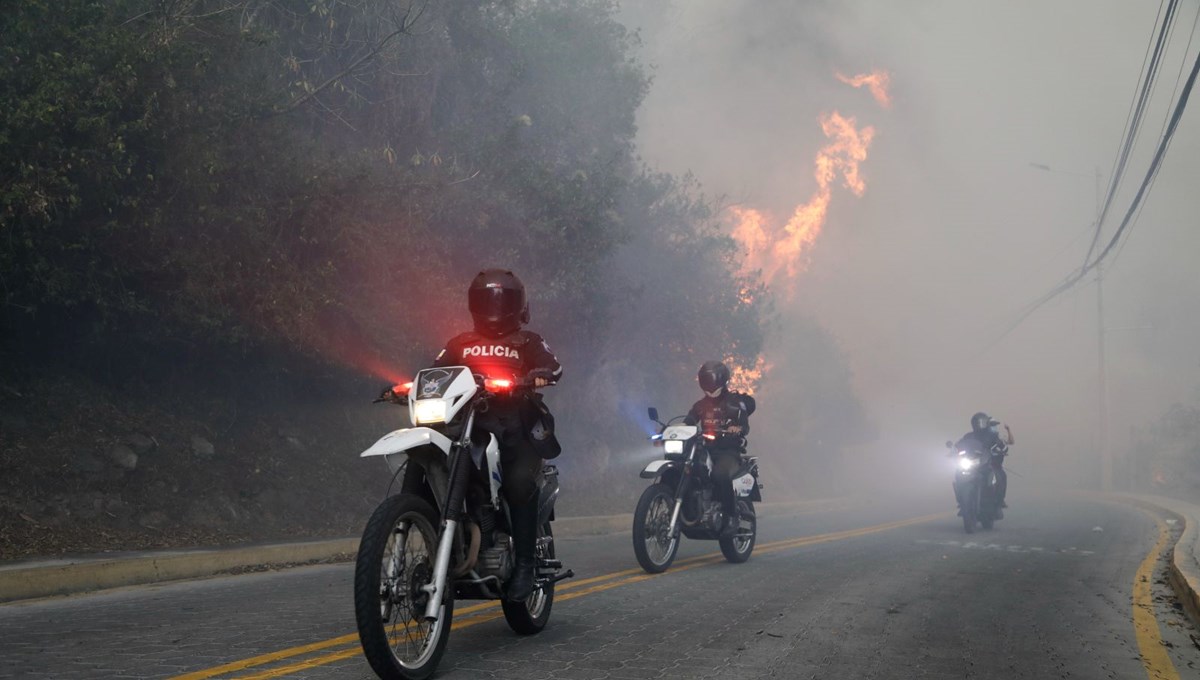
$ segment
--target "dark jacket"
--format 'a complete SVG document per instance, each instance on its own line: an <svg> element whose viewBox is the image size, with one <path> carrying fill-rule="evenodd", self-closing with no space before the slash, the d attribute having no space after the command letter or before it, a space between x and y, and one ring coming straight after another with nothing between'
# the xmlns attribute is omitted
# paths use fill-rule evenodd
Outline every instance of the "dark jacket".
<svg viewBox="0 0 1200 680"><path fill-rule="evenodd" d="M975 431L969 432L962 437L955 446L959 450L973 448L998 454L992 461L1000 464L1008 451L1008 445L998 433L989 429L979 432Z"/></svg>
<svg viewBox="0 0 1200 680"><path fill-rule="evenodd" d="M562 367L544 340L537 333L521 330L501 338L491 338L472 331L453 337L435 359L434 366L466 366L473 372L489 378L528 378L535 370L550 383L555 383L562 377ZM532 446L539 458L553 459L562 451L554 431L554 418L538 393L523 390L510 397L498 398L480 421L481 426L500 437L502 451L521 446L522 441Z"/></svg>
<svg viewBox="0 0 1200 680"><path fill-rule="evenodd" d="M736 448L744 445L744 438L749 432L749 416L756 410L756 402L751 395L726 390L716 397L705 397L695 403L685 418L685 425L699 425L702 433L718 435L711 445L717 448ZM726 428L734 425L742 427L741 433L736 435L722 434Z"/></svg>
<svg viewBox="0 0 1200 680"><path fill-rule="evenodd" d="M562 374L562 367L544 340L537 333L522 330L498 339L487 337L473 331L460 334L449 341L434 362L434 366L467 366L474 372L493 378L524 378L539 368L550 383L558 382Z"/></svg>

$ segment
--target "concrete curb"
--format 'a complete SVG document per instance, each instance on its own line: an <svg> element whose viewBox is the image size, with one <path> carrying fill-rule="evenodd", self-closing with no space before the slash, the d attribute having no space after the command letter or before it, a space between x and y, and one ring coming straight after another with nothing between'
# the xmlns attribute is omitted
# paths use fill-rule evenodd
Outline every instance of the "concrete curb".
<svg viewBox="0 0 1200 680"><path fill-rule="evenodd" d="M167 551L18 563L0 566L0 603L35 598L214 575L231 570L327 560L346 553L353 554L357 548L358 538L248 546L234 548Z"/></svg>
<svg viewBox="0 0 1200 680"><path fill-rule="evenodd" d="M1200 626L1200 506L1176 499L1153 495L1126 493L1116 493L1111 496L1139 505L1145 506L1179 516L1184 522L1183 532L1173 548L1168 571L1168 581L1183 603L1185 610L1196 624Z"/></svg>
<svg viewBox="0 0 1200 680"><path fill-rule="evenodd" d="M360 539L353 537L328 540L257 545L231 548L159 551L14 563L0 566L0 604L38 598L82 593L121 587L209 577L236 570L276 568L319 562L352 560ZM556 535L565 538L600 535L631 529L632 513L605 516L563 517L555 521ZM791 512L835 510L845 499L811 501L780 502L760 505L760 516L782 515Z"/></svg>

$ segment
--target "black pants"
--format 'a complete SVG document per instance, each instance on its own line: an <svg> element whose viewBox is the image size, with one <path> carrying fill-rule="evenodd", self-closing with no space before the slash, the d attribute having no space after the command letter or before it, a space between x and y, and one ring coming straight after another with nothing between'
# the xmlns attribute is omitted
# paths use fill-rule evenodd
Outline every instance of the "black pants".
<svg viewBox="0 0 1200 680"><path fill-rule="evenodd" d="M736 500L732 485L732 478L741 464L741 458L740 451L735 449L715 449L709 451L712 465L711 478L714 485L714 496L721 502L723 511L726 516L734 516L736 509Z"/></svg>
<svg viewBox="0 0 1200 680"><path fill-rule="evenodd" d="M519 507L534 500L537 489L537 480L543 466L543 460L531 442L521 414L522 403L514 401L500 404L493 403L487 412L479 415L477 421L477 428L495 435L499 442L501 470L503 476L501 490L510 507Z"/></svg>
<svg viewBox="0 0 1200 680"><path fill-rule="evenodd" d="M996 475L996 490L999 502L1003 504L1005 500L1007 488L1007 474L1003 467L1002 461L993 462L993 469Z"/></svg>

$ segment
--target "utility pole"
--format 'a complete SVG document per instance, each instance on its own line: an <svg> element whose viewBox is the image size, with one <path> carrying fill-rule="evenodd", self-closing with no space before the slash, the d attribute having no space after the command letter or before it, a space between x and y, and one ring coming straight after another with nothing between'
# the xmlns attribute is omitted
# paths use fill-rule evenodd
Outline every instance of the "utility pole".
<svg viewBox="0 0 1200 680"><path fill-rule="evenodd" d="M1113 491L1113 458L1109 440L1109 411L1107 384L1106 357L1106 333L1103 298L1103 272L1101 264L1097 264L1095 268L1096 274L1097 298L1098 398L1098 431L1100 466L1100 485L1103 492ZM1096 212L1096 229L1100 228L1101 203L1100 194L1100 171L1098 165L1095 169Z"/></svg>
<svg viewBox="0 0 1200 680"><path fill-rule="evenodd" d="M1097 297L1097 360L1098 420L1096 433L1100 472L1100 486L1102 491L1111 491L1113 487L1113 458L1108 436L1109 426L1109 416L1106 367L1106 334L1103 297L1103 274L1101 266L1097 264L1094 268L1096 275ZM1101 172L1099 166L1094 166L1095 205L1095 229L1099 230L1102 210L1101 193ZM1030 162L1030 166L1047 172L1086 177L1085 173L1058 170L1046 164Z"/></svg>
<svg viewBox="0 0 1200 680"><path fill-rule="evenodd" d="M1101 265L1096 266L1098 341L1098 384L1099 420L1098 427L1099 453L1101 466L1101 490L1106 492L1113 491L1113 463L1108 434L1108 411L1106 361L1106 335L1103 299L1103 279Z"/></svg>

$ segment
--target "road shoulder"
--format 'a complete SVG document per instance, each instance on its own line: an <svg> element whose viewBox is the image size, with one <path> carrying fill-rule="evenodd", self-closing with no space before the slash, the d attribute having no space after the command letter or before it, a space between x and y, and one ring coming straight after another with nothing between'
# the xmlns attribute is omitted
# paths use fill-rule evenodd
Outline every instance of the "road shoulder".
<svg viewBox="0 0 1200 680"><path fill-rule="evenodd" d="M254 545L230 548L136 552L49 560L23 561L0 565L0 604L40 598L92 592L116 588L256 571L273 570L313 564L352 561L357 550L358 537L348 537L339 539ZM556 535L563 538L575 538L627 531L631 525L632 514L561 518L555 522ZM767 503L759 506L762 517L831 510L843 505L848 499L816 499Z"/></svg>

